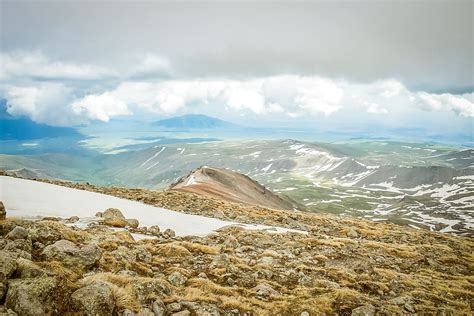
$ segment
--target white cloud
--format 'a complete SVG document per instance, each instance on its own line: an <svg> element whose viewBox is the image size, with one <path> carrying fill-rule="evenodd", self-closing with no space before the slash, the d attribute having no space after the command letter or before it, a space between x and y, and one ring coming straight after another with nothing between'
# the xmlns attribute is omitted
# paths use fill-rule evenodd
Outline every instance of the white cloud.
<svg viewBox="0 0 474 316"><path fill-rule="evenodd" d="M108 122L112 116L128 115L132 114L128 109L127 104L125 103L114 95L107 92L100 95L89 95L80 100L74 101L71 105L72 111L77 115L92 120L98 120Z"/></svg>
<svg viewBox="0 0 474 316"><path fill-rule="evenodd" d="M42 83L34 86L10 86L12 85L2 86L0 89L7 100L7 112L13 116L25 116L30 118L36 122L62 126L66 126L83 123L85 121L71 112L68 105L71 100L71 89L62 84L50 83Z"/></svg>
<svg viewBox="0 0 474 316"><path fill-rule="evenodd" d="M415 94L414 99L424 110L445 111L453 111L459 115L466 117L474 117L474 93L460 95L444 94L432 94L424 92L419 92Z"/></svg>
<svg viewBox="0 0 474 316"><path fill-rule="evenodd" d="M9 80L44 79L88 80L94 80L106 78L114 75L113 72L102 67L90 65L85 65L70 63L65 63L57 61L52 61L40 52L18 52L7 54L0 54L0 63L2 66L0 69L0 80L5 81Z"/></svg>

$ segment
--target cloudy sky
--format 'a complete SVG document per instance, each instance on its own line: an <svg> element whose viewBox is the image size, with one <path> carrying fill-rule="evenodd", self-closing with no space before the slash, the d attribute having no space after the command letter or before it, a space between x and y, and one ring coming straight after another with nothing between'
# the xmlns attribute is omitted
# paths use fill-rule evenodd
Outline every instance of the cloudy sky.
<svg viewBox="0 0 474 316"><path fill-rule="evenodd" d="M238 122L268 126L323 126L327 129L335 128L360 129L369 126L420 128L440 132L472 134L474 112L473 51L473 2L452 0L440 1L336 1L280 2L124 1L45 1L1 0L1 14L0 97L7 100L8 112L15 116L27 116L35 121L53 125L72 126L97 121L106 122L115 118L158 118L187 113L205 113Z"/></svg>

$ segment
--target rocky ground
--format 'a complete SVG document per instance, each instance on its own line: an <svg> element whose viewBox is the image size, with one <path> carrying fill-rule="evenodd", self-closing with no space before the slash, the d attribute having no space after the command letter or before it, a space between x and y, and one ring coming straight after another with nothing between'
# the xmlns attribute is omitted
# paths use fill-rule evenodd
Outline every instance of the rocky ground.
<svg viewBox="0 0 474 316"><path fill-rule="evenodd" d="M33 221L0 217L0 315L86 314L91 315L301 315L471 315L474 308L474 239L408 228L401 226L326 215L248 207L182 192L162 192L138 189L105 188L59 181L46 181L71 187L109 194L179 211L247 223L260 223L297 229L302 232L279 234L261 231L249 231L230 226L205 237L178 237L170 230L160 231L160 227L142 227L132 219L125 219L116 209L98 213L97 221L84 228L75 227L77 218L62 219L54 218Z"/></svg>

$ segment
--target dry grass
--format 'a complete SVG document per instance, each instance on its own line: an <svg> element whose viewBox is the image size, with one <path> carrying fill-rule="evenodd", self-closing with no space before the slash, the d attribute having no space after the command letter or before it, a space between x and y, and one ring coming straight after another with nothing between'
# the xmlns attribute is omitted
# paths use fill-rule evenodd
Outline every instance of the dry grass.
<svg viewBox="0 0 474 316"><path fill-rule="evenodd" d="M166 258L174 258L181 259L192 256L191 252L180 244L179 242L170 242L172 243L168 243L161 245L157 246L156 254Z"/></svg>
<svg viewBox="0 0 474 316"><path fill-rule="evenodd" d="M186 242L182 242L179 244L191 252L195 253L196 252L212 255L216 255L219 254L219 250L215 247L205 245L197 243Z"/></svg>

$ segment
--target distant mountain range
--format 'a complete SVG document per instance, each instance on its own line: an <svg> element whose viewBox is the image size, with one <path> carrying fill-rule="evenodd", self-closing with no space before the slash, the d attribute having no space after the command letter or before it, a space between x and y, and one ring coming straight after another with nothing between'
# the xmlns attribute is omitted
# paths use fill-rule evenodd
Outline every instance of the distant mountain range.
<svg viewBox="0 0 474 316"><path fill-rule="evenodd" d="M155 122L154 125L157 126L172 129L231 129L239 128L239 126L235 124L219 119L205 115L201 114L186 114L188 115L179 116L160 120Z"/></svg>

